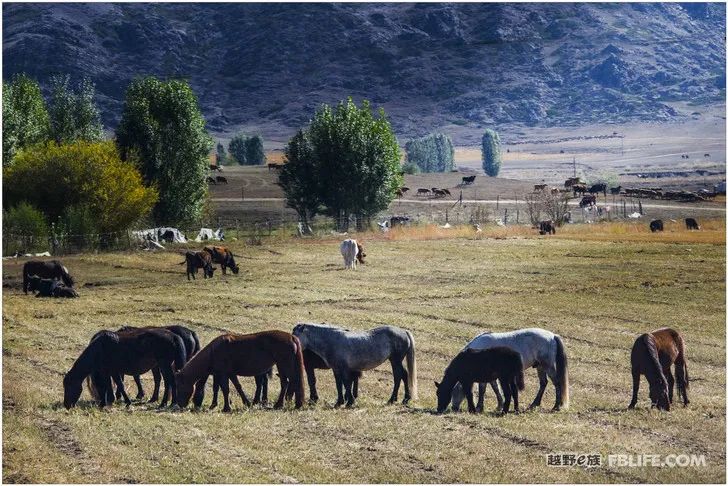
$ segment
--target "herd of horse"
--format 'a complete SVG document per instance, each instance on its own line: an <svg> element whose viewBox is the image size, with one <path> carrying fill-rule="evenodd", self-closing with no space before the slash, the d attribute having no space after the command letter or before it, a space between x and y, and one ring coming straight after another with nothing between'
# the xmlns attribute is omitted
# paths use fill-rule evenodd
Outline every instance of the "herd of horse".
<svg viewBox="0 0 728 486"><path fill-rule="evenodd" d="M185 409L191 401L196 409L202 407L208 378L213 376L213 399L209 408L216 408L219 389L224 399L223 412L231 412L230 381L246 407L267 401L267 386L275 365L281 389L272 408L279 409L293 398L295 408L301 408L305 401L305 373L310 393L310 404L318 402L315 369L332 369L337 397L334 406L353 407L359 394L359 381L363 374L389 360L393 375L393 388L388 404L398 402L400 386L404 388L403 405L418 398L417 367L415 340L411 331L392 326L383 326L365 331L354 331L329 324L296 323L291 332L272 330L248 334L226 333L218 336L202 349L196 332L183 326L151 327L123 327L115 331L103 330L96 333L63 378L64 406L69 409L78 403L85 380L92 397L101 409L122 398L128 407L132 404L124 386L124 375L132 375L137 386L137 400L145 397L139 375L152 371L155 387L149 402L160 400L160 383L165 384L159 407L174 406ZM539 407L550 378L555 390L554 412L569 407L569 378L566 348L560 336L539 327L499 333L486 332L477 336L450 361L436 387L437 413L444 413L450 405L456 412L465 398L470 413L483 412L486 385L490 385L498 399L497 411L504 414L510 411L519 412L519 391L524 390L524 371L532 367L537 369L539 389L529 409ZM646 376L652 406L662 410L671 410L675 384L685 407L689 404L687 392L689 382L684 342L681 335L673 329L663 328L638 336L631 351L633 387L629 409L636 407L641 376ZM239 376L255 377L256 389L254 400L250 401L238 380ZM473 399L473 386L478 382L478 402Z"/></svg>

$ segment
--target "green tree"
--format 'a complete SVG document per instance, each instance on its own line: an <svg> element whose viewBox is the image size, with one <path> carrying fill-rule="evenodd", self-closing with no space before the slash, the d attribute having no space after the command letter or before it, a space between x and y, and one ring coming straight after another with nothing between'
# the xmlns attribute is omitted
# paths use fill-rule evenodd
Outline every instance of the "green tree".
<svg viewBox="0 0 728 486"><path fill-rule="evenodd" d="M311 164L316 175L315 183L310 183L308 190L317 193L325 213L337 219L341 231L348 229L349 216L356 215L357 224L360 228L371 216L387 208L395 196L396 189L401 186L399 145L384 112L380 109L377 118L373 113L368 102L364 101L360 109L351 98L333 108L325 104L316 113L308 128L303 131L310 147Z"/></svg>
<svg viewBox="0 0 728 486"><path fill-rule="evenodd" d="M263 165L266 160L262 139L259 135L254 135L246 140L246 161L247 165Z"/></svg>
<svg viewBox="0 0 728 486"><path fill-rule="evenodd" d="M227 153L226 153L224 145L218 141L216 149L216 155L217 165L219 166L226 165L227 163Z"/></svg>
<svg viewBox="0 0 728 486"><path fill-rule="evenodd" d="M419 138L408 141L405 145L405 149L408 163L416 164L422 172L450 172L454 167L454 150L452 142L449 136L439 133L435 133Z"/></svg>
<svg viewBox="0 0 728 486"><path fill-rule="evenodd" d="M3 157L3 167L10 165L15 155L22 149L34 144L44 142L48 139L49 127L49 115L38 83L24 74L16 74L9 83L3 83L2 105Z"/></svg>
<svg viewBox="0 0 728 486"><path fill-rule="evenodd" d="M58 145L52 142L42 145L35 145L18 153L13 164L4 171L4 207L11 206L26 202L41 210L49 222L54 222L68 214L68 208L85 205L91 213L97 229L101 232L111 232L123 230L148 214L157 199L157 190L143 185L141 176L133 161L122 162L113 141L92 143L79 141L72 144Z"/></svg>
<svg viewBox="0 0 728 486"><path fill-rule="evenodd" d="M496 177L500 170L501 164L500 141L499 135L493 129L486 129L486 130L482 138L482 164L484 172L491 177Z"/></svg>
<svg viewBox="0 0 728 486"><path fill-rule="evenodd" d="M148 183L156 185L159 191L159 201L153 212L155 220L161 224L184 224L198 221L202 217L207 195L206 174L209 163L208 155L213 143L205 128L205 121L200 111L197 99L187 82L179 80L162 81L152 76L133 81L127 91L121 122L117 130L117 143L122 157L125 161L134 154L138 157L143 178Z"/></svg>
<svg viewBox="0 0 728 486"><path fill-rule="evenodd" d="M285 163L282 167L278 182L285 194L287 207L294 209L297 213L304 227L304 231L308 231L310 223L319 211L321 206L321 201L319 197L317 169L313 155L313 148L305 130L299 130L295 136L290 140L285 150Z"/></svg>
<svg viewBox="0 0 728 486"><path fill-rule="evenodd" d="M243 165L247 165L247 137L242 134L238 134L231 139L228 146L228 151L231 156L236 160L238 164Z"/></svg>
<svg viewBox="0 0 728 486"><path fill-rule="evenodd" d="M50 138L54 140L59 144L64 143L71 143L79 140L92 142L103 140L103 131L98 110L94 102L95 90L94 84L89 79L83 79L79 85L77 90L73 90L70 85L70 75L58 75L51 78L51 99L49 112L50 116Z"/></svg>

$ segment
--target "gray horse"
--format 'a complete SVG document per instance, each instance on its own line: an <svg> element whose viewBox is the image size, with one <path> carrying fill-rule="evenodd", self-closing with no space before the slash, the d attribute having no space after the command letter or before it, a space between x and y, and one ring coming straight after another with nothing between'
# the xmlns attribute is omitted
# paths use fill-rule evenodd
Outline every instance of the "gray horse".
<svg viewBox="0 0 728 486"><path fill-rule="evenodd" d="M347 407L353 406L356 396L351 391L362 372L375 368L388 359L392 367L394 378L393 391L388 403L397 402L400 382L404 382L404 404L417 397L417 382L414 338L410 332L393 326L384 326L365 331L351 331L331 325L308 323L297 323L292 332L300 341L304 350L315 353L333 371L336 383L338 397L335 407L346 403ZM402 366L402 361L406 356L407 370ZM310 392L315 395L315 389Z"/></svg>

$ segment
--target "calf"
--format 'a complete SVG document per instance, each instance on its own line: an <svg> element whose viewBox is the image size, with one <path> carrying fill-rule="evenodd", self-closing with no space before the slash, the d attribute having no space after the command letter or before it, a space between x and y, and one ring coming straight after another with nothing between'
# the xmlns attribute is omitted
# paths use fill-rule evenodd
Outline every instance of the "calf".
<svg viewBox="0 0 728 486"><path fill-rule="evenodd" d="M659 220L655 220L651 221L649 226L652 233L659 231L661 232L665 230L664 229L663 221L658 219Z"/></svg>
<svg viewBox="0 0 728 486"><path fill-rule="evenodd" d="M364 263L363 257L367 256L363 253L363 247L355 239L347 239L342 242L340 246L340 250L344 260L345 268L355 270L357 265L357 259L360 263Z"/></svg>
<svg viewBox="0 0 728 486"><path fill-rule="evenodd" d="M419 188L417 191L417 195L425 194L429 194L430 192L430 190L425 188Z"/></svg>
<svg viewBox="0 0 728 486"><path fill-rule="evenodd" d="M233 253L225 247L217 246L205 246L202 251L209 253L213 262L221 265L223 275L226 275L226 268L230 268L235 275L237 275L239 271L239 265L235 262Z"/></svg>
<svg viewBox="0 0 728 486"><path fill-rule="evenodd" d="M686 218L685 221L686 226L688 230L700 230L700 226L694 218Z"/></svg>
<svg viewBox="0 0 728 486"><path fill-rule="evenodd" d="M23 291L27 295L30 275L34 275L41 278L60 280L68 287L73 287L74 281L67 269L59 260L44 261L32 260L25 263L23 267Z"/></svg>
<svg viewBox="0 0 728 486"><path fill-rule="evenodd" d="M539 224L539 234L543 235L550 234L555 235L556 231L555 230L555 225L552 220L547 220L545 221L541 221Z"/></svg>
<svg viewBox="0 0 728 486"><path fill-rule="evenodd" d="M204 278L212 278L215 269L212 265L212 259L210 253L205 251L195 252L187 251L185 254L185 261L181 262L180 265L187 264L187 270L186 268L188 282L192 276L192 279L196 279L195 276L199 268L203 269Z"/></svg>

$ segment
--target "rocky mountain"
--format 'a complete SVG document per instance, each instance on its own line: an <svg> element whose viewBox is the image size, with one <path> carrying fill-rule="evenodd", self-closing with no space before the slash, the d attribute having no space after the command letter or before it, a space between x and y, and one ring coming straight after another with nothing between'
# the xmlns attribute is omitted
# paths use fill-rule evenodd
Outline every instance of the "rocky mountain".
<svg viewBox="0 0 728 486"><path fill-rule="evenodd" d="M675 106L725 103L725 5L720 3L540 4L491 3L487 4L216 4L4 3L3 8L3 75L6 79L21 71L39 79L46 89L50 75L57 72L90 77L96 84L105 124L112 130L118 122L126 86L137 75L188 78L198 95L210 130L223 137L241 128L260 131L267 137L285 137L307 122L317 106L352 96L385 108L401 139L438 129L516 126L548 126L635 121L666 121L690 114Z"/></svg>

